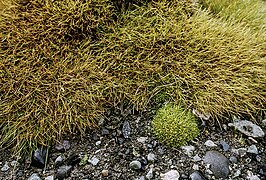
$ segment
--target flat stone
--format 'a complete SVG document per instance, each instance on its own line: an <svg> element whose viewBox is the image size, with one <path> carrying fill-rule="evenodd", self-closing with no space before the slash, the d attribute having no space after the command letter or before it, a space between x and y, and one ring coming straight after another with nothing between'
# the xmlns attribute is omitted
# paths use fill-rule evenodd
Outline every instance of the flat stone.
<svg viewBox="0 0 266 180"><path fill-rule="evenodd" d="M254 154L258 154L258 150L256 146L254 145L252 145L248 147L247 152L250 153Z"/></svg>
<svg viewBox="0 0 266 180"><path fill-rule="evenodd" d="M34 152L32 156L32 160L31 165L38 168L43 168L45 167L45 163L47 152L46 148L37 148Z"/></svg>
<svg viewBox="0 0 266 180"><path fill-rule="evenodd" d="M204 158L204 162L207 164L210 164L210 168L213 173L215 177L220 178L227 178L229 174L229 162L227 158L224 155L217 151L208 151L205 156Z"/></svg>
<svg viewBox="0 0 266 180"><path fill-rule="evenodd" d="M72 166L64 166L66 165L59 167L59 169L57 171L56 177L60 180L62 180L68 177L70 174L72 170Z"/></svg>
<svg viewBox="0 0 266 180"><path fill-rule="evenodd" d="M189 176L190 180L206 180L206 179L200 172L196 171L194 172Z"/></svg>
<svg viewBox="0 0 266 180"><path fill-rule="evenodd" d="M137 141L143 144L147 141L148 137L139 137L138 136Z"/></svg>
<svg viewBox="0 0 266 180"><path fill-rule="evenodd" d="M201 156L200 158L198 154L196 154L193 158L194 163L195 162L198 162L202 160Z"/></svg>
<svg viewBox="0 0 266 180"><path fill-rule="evenodd" d="M232 126L234 127L242 133L248 136L255 137L253 138L260 137L264 137L265 135L264 131L257 125L250 121L244 120L238 120L232 123L229 123L228 126Z"/></svg>
<svg viewBox="0 0 266 180"><path fill-rule="evenodd" d="M27 179L30 180L41 180L41 179L38 173L34 173Z"/></svg>
<svg viewBox="0 0 266 180"><path fill-rule="evenodd" d="M180 176L178 171L176 170L171 170L167 172L168 173L162 174L161 175L162 180L178 180Z"/></svg>
<svg viewBox="0 0 266 180"><path fill-rule="evenodd" d="M1 169L2 172L5 172L9 170L10 168L8 165L7 161Z"/></svg>
<svg viewBox="0 0 266 180"><path fill-rule="evenodd" d="M205 146L212 147L216 147L217 146L213 141L209 140L207 140L204 144Z"/></svg>
<svg viewBox="0 0 266 180"><path fill-rule="evenodd" d="M132 161L129 165L130 169L134 170L138 170L141 169L141 163L140 162L135 160L136 161Z"/></svg>

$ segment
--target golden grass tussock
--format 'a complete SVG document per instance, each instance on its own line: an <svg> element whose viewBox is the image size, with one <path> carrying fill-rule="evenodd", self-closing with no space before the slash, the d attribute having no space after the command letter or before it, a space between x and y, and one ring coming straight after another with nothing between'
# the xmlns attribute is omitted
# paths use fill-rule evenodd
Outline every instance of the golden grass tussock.
<svg viewBox="0 0 266 180"><path fill-rule="evenodd" d="M242 26L246 26L256 31L261 31L265 36L266 26L266 2L261 0L201 0L199 1L202 6L210 11L217 17L224 19L224 20L242 24Z"/></svg>
<svg viewBox="0 0 266 180"><path fill-rule="evenodd" d="M211 114L215 119L227 114L244 114L255 115L259 112L265 112L265 59L266 45L263 37L240 25L213 18L206 12L196 11L189 1L170 1L152 2L140 7L136 6L133 10L116 13L111 1L105 0L63 0L59 1L43 0L34 0L12 1L0 0L0 58L0 112L1 146L16 145L17 149L34 146L38 144L45 145L49 142L58 140L68 133L84 133L86 129L96 126L95 120L104 112L104 107L121 103L125 100L131 103L135 108L142 109L150 105L153 98L160 94L170 96L173 101L184 103L187 107L194 108L201 112Z"/></svg>

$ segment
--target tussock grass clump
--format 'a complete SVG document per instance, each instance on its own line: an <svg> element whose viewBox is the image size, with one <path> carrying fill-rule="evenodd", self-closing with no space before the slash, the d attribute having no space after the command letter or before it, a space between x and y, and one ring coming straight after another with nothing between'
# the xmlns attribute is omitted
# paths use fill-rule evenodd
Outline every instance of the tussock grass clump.
<svg viewBox="0 0 266 180"><path fill-rule="evenodd" d="M101 75L95 71L95 67L92 62L87 62L86 69L82 69L85 64L81 64L83 57L78 47L81 40L85 37L91 41L95 41L99 36L111 19L113 9L108 0L89 0L85 1L77 0L63 0L59 1L45 0L31 0L17 1L1 0L0 27L0 36L1 40L0 49L0 111L1 146L8 141L11 145L18 145L17 149L30 146L31 148L38 143L44 145L51 140L57 140L69 132L79 132L84 133L86 128L95 126L94 120L103 112L102 103L101 87L103 82L98 85Z"/></svg>
<svg viewBox="0 0 266 180"><path fill-rule="evenodd" d="M246 26L254 30L263 32L265 35L266 27L266 3L261 0L200 0L200 2L203 6L204 7L208 9L214 14L218 17L219 17L227 21L238 23L243 24L241 25Z"/></svg>
<svg viewBox="0 0 266 180"><path fill-rule="evenodd" d="M218 118L226 114L244 114L255 115L265 107L265 46L265 41L246 28L216 19L212 19L206 12L193 13L190 8L184 9L181 3L176 3L170 4L161 2L152 4L147 7L141 7L134 11L125 14L123 18L123 26L116 29L96 44L82 47L88 52L95 52L95 57L99 67L107 73L111 80L108 85L112 90L108 91L106 95L110 101L116 102L120 99L128 99L137 107L145 107L153 96L163 91L166 92L178 101L184 101L185 104L194 108L201 112L209 114L213 117Z"/></svg>
<svg viewBox="0 0 266 180"><path fill-rule="evenodd" d="M190 141L197 137L199 135L200 131L198 128L196 119L195 117L190 111L186 110L179 105L175 105L169 104L158 110L158 111L152 122L152 130L156 136L160 141L168 146L172 147L176 147L185 145Z"/></svg>

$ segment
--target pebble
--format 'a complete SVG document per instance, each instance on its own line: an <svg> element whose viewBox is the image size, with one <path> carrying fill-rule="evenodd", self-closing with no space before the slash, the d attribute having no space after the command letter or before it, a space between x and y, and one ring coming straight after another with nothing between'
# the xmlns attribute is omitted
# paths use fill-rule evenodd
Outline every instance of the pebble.
<svg viewBox="0 0 266 180"><path fill-rule="evenodd" d="M196 154L193 158L194 163L195 162L198 162L202 160L201 157L200 158L198 154Z"/></svg>
<svg viewBox="0 0 266 180"><path fill-rule="evenodd" d="M247 152L247 148L239 148L237 149L232 149L232 152L240 156L240 157L244 157L245 156Z"/></svg>
<svg viewBox="0 0 266 180"><path fill-rule="evenodd" d="M96 166L99 162L100 160L98 158L94 157L89 160L87 161L90 163L94 166Z"/></svg>
<svg viewBox="0 0 266 180"><path fill-rule="evenodd" d="M176 170L171 170L167 172L168 173L162 174L161 175L162 180L178 180L180 176L178 171Z"/></svg>
<svg viewBox="0 0 266 180"><path fill-rule="evenodd" d="M27 179L30 180L41 180L41 179L38 173L34 173Z"/></svg>
<svg viewBox="0 0 266 180"><path fill-rule="evenodd" d="M107 170L102 170L102 176L107 177L109 175L109 171Z"/></svg>
<svg viewBox="0 0 266 180"><path fill-rule="evenodd" d="M101 143L101 141L97 141L96 144L96 146L99 146Z"/></svg>
<svg viewBox="0 0 266 180"><path fill-rule="evenodd" d="M48 176L44 179L47 180L54 180L54 176L52 175Z"/></svg>
<svg viewBox="0 0 266 180"><path fill-rule="evenodd" d="M8 162L7 161L1 169L2 172L5 172L9 170L11 168L8 166Z"/></svg>
<svg viewBox="0 0 266 180"><path fill-rule="evenodd" d="M58 143L55 145L55 149L59 151L63 152L70 149L70 142L67 140L63 140L63 142Z"/></svg>
<svg viewBox="0 0 266 180"><path fill-rule="evenodd" d="M233 156L232 155L229 159L231 162L236 164L238 162L237 157Z"/></svg>
<svg viewBox="0 0 266 180"><path fill-rule="evenodd" d="M254 145L252 145L248 147L247 152L250 153L254 154L258 154L258 150L256 146Z"/></svg>
<svg viewBox="0 0 266 180"><path fill-rule="evenodd" d="M150 168L150 169L147 174L146 177L148 179L152 179L153 177L153 168Z"/></svg>
<svg viewBox="0 0 266 180"><path fill-rule="evenodd" d="M147 157L147 160L150 162L154 162L155 160L155 154L153 153L149 153Z"/></svg>
<svg viewBox="0 0 266 180"><path fill-rule="evenodd" d="M131 129L130 125L128 121L124 121L123 128L122 126L122 131L124 138L129 138L129 137L131 133Z"/></svg>
<svg viewBox="0 0 266 180"><path fill-rule="evenodd" d="M212 141L211 140L207 140L204 144L205 146L210 147L216 147L217 145Z"/></svg>
<svg viewBox="0 0 266 180"><path fill-rule="evenodd" d="M229 123L228 126L232 126L234 127L242 133L248 136L255 137L253 138L260 137L264 137L265 135L264 131L257 125L250 121L244 120L238 120L232 123Z"/></svg>
<svg viewBox="0 0 266 180"><path fill-rule="evenodd" d="M139 137L138 136L137 141L143 144L145 144L146 140L147 142L148 137Z"/></svg>
<svg viewBox="0 0 266 180"><path fill-rule="evenodd" d="M132 161L129 165L129 167L133 170L137 170L141 169L141 163L139 161L135 160L136 161Z"/></svg>
<svg viewBox="0 0 266 180"><path fill-rule="evenodd" d="M189 155L187 156L192 156L193 152L195 149L195 147L193 146L181 146L181 148L185 154Z"/></svg>
<svg viewBox="0 0 266 180"><path fill-rule="evenodd" d="M210 168L213 173L215 177L220 178L227 178L227 177L229 174L229 162L227 158L224 155L217 151L208 151L205 156L204 158L204 162L207 164L210 164Z"/></svg>
<svg viewBox="0 0 266 180"><path fill-rule="evenodd" d="M206 180L204 176L198 171L196 171L192 173L189 177L190 180Z"/></svg>
<svg viewBox="0 0 266 180"><path fill-rule="evenodd" d="M192 169L195 170L199 170L199 166L197 164L193 164Z"/></svg>
<svg viewBox="0 0 266 180"><path fill-rule="evenodd" d="M65 166L61 166L57 171L56 177L60 180L64 179L69 176L72 170L72 166L67 166L63 165Z"/></svg>
<svg viewBox="0 0 266 180"><path fill-rule="evenodd" d="M233 178L239 177L241 174L241 173L240 169L237 169L233 176Z"/></svg>
<svg viewBox="0 0 266 180"><path fill-rule="evenodd" d="M262 126L266 127L266 119L264 120L262 120Z"/></svg>
<svg viewBox="0 0 266 180"><path fill-rule="evenodd" d="M221 140L220 143L221 148L222 146L223 151L228 151L229 150L229 146L225 141Z"/></svg>
<svg viewBox="0 0 266 180"><path fill-rule="evenodd" d="M64 159L61 155L59 156L55 159L55 167L58 167L62 165L64 160Z"/></svg>
<svg viewBox="0 0 266 180"><path fill-rule="evenodd" d="M13 160L10 164L13 168L14 167L18 165L19 165L18 161Z"/></svg>

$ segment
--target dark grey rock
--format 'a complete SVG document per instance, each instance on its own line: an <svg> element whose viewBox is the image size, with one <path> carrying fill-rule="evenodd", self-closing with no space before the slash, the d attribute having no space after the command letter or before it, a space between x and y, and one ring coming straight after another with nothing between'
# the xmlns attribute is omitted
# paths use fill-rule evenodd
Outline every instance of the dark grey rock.
<svg viewBox="0 0 266 180"><path fill-rule="evenodd" d="M27 179L30 180L41 180L40 176L38 175L40 174L34 173Z"/></svg>
<svg viewBox="0 0 266 180"><path fill-rule="evenodd" d="M220 145L223 150L224 151L228 151L230 147L225 141L221 140L220 143Z"/></svg>
<svg viewBox="0 0 266 180"><path fill-rule="evenodd" d="M62 142L58 143L55 145L55 149L61 152L63 152L70 149L70 142L67 140L63 140Z"/></svg>
<svg viewBox="0 0 266 180"><path fill-rule="evenodd" d="M32 158L32 160L31 165L38 168L43 168L45 167L45 163L47 152L46 148L37 148L34 152Z"/></svg>
<svg viewBox="0 0 266 180"><path fill-rule="evenodd" d="M217 151L208 151L205 156L204 158L204 162L207 164L210 164L210 168L213 173L215 177L220 178L227 178L229 174L229 162L227 158L224 155Z"/></svg>
<svg viewBox="0 0 266 180"><path fill-rule="evenodd" d="M59 167L59 170L58 168L56 176L59 180L63 180L63 179L68 177L70 174L72 170L72 166L64 166L66 165Z"/></svg>
<svg viewBox="0 0 266 180"><path fill-rule="evenodd" d="M8 162L7 161L1 169L2 172L5 172L9 170L11 168L8 166Z"/></svg>
<svg viewBox="0 0 266 180"><path fill-rule="evenodd" d="M227 125L232 126L234 127L242 133L248 136L255 137L255 138L258 137L264 137L265 135L264 131L257 125L250 121L244 120L238 120L236 121Z"/></svg>
<svg viewBox="0 0 266 180"><path fill-rule="evenodd" d="M141 169L142 165L141 167L141 162L134 160L136 161L132 161L129 165L129 167L133 170L137 170Z"/></svg>
<svg viewBox="0 0 266 180"><path fill-rule="evenodd" d="M196 171L192 173L189 177L190 180L206 180L206 178L198 171Z"/></svg>
<svg viewBox="0 0 266 180"><path fill-rule="evenodd" d="M104 128L102 130L102 135L109 135L110 133L110 131L108 129Z"/></svg>
<svg viewBox="0 0 266 180"><path fill-rule="evenodd" d="M248 147L247 152L250 153L254 154L258 154L258 150L256 146L254 145L252 145Z"/></svg>
<svg viewBox="0 0 266 180"><path fill-rule="evenodd" d="M130 125L128 121L124 121L123 128L122 126L122 131L124 138L129 138L129 137L131 133L131 129Z"/></svg>

